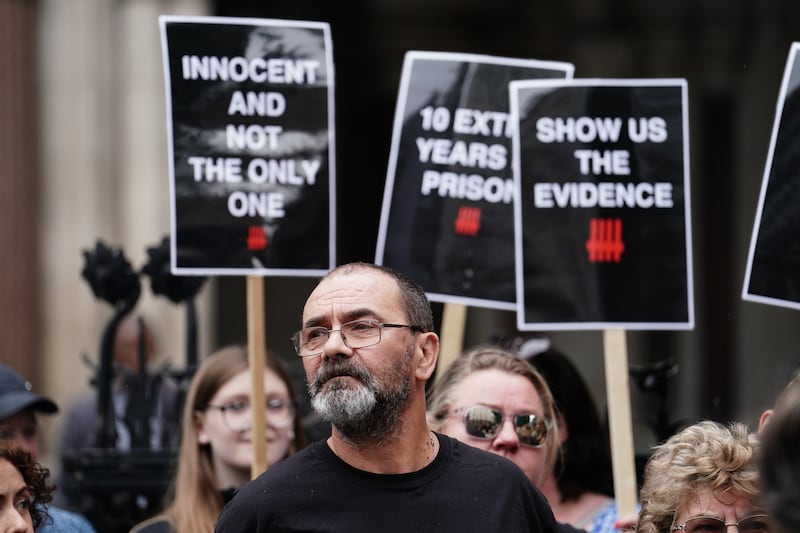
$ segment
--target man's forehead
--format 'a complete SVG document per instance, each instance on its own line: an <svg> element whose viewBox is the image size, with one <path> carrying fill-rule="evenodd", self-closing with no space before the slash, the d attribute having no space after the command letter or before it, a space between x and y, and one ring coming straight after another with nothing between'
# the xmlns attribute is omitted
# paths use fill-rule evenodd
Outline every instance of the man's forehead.
<svg viewBox="0 0 800 533"><path fill-rule="evenodd" d="M321 281L319 285L312 291L304 307L304 318L311 314L316 314L322 311L337 311L358 309L372 309L376 311L400 308L399 288L391 277L377 270L361 269L353 272L343 273L337 273Z"/></svg>

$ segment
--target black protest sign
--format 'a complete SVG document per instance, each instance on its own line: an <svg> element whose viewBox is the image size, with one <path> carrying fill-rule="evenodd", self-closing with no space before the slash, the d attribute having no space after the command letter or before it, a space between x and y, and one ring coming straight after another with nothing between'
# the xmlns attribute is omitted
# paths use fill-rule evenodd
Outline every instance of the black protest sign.
<svg viewBox="0 0 800 533"><path fill-rule="evenodd" d="M687 89L685 80L596 80L511 82L510 87L510 109L516 123L512 166L519 200L515 206L515 227L518 327L523 330L608 329L691 329L694 321L692 285L687 112Z"/></svg>
<svg viewBox="0 0 800 533"><path fill-rule="evenodd" d="M510 165L511 131L508 110L508 82L517 79L562 78L572 76L573 66L566 63L464 54L415 51L406 53L401 79L375 261L396 269L420 283L431 300L513 310L515 306L513 228L513 183Z"/></svg>
<svg viewBox="0 0 800 533"><path fill-rule="evenodd" d="M160 16L166 83L170 170L172 271L177 274L202 275L273 275L319 276L335 264L334 253L333 72L330 30L326 23L284 20Z"/></svg>
<svg viewBox="0 0 800 533"><path fill-rule="evenodd" d="M800 194L800 114L800 43L792 43L781 86L769 149L749 252L742 295L743 299L783 307L800 309Z"/></svg>

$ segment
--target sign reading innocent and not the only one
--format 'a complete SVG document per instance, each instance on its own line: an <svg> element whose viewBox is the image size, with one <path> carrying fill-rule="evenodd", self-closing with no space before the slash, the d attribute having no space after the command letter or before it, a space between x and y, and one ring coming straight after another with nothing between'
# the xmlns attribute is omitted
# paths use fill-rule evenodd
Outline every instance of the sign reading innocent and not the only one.
<svg viewBox="0 0 800 533"><path fill-rule="evenodd" d="M406 54L401 77L376 253L376 262L395 268L420 283L432 300L511 310L515 308L513 230L513 184L511 172L511 125L508 110L508 81L518 79L565 78L572 76L574 66L566 63L465 54L413 51Z"/></svg>
<svg viewBox="0 0 800 533"><path fill-rule="evenodd" d="M160 20L166 81L171 203L171 267L174 274L207 275L271 274L318 276L335 265L335 215L333 71L330 29L326 23L284 20L162 16Z"/></svg>
<svg viewBox="0 0 800 533"><path fill-rule="evenodd" d="M690 329L694 326L689 188L687 89L685 80L546 80L510 82L510 108L514 123L513 175L518 199L514 209L518 327L522 330L595 329Z"/></svg>

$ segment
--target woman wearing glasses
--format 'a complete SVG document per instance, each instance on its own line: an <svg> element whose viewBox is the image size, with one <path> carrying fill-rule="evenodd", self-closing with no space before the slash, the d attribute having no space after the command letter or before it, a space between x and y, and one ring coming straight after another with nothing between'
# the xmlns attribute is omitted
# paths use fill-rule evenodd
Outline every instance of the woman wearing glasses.
<svg viewBox="0 0 800 533"><path fill-rule="evenodd" d="M760 501L756 437L742 424L736 423L726 426L712 421L702 421L683 430L656 447L646 467L641 496L642 506L637 527L637 533L733 533L732 527L736 527L739 533L775 533L770 519Z"/></svg>
<svg viewBox="0 0 800 533"><path fill-rule="evenodd" d="M173 500L163 513L135 527L133 533L212 533L218 515L224 505L232 496L234 490L251 479L252 447L251 421L253 414L249 399L250 383L247 348L243 346L230 346L217 351L204 360L192 379L184 407L182 438ZM263 408L266 417L265 434L268 467L302 448L306 442L301 422L295 411L296 404L288 374L277 358L268 353L265 366L264 385L266 404Z"/></svg>
<svg viewBox="0 0 800 533"><path fill-rule="evenodd" d="M551 394L541 375L526 362L499 348L485 347L470 351L458 357L435 383L428 397L428 412L431 428L471 445L506 457L516 463L540 490L551 484L552 470L558 451L558 428L553 424L554 408Z"/></svg>
<svg viewBox="0 0 800 533"><path fill-rule="evenodd" d="M613 500L604 494L584 490L578 497L566 498L556 475L561 446L569 433L562 429L565 420L559 418L551 391L542 375L530 363L503 349L494 346L477 348L461 355L437 381L428 398L429 422L432 428L469 444L509 458L519 466L546 497L558 522L594 533L613 533L618 511Z"/></svg>

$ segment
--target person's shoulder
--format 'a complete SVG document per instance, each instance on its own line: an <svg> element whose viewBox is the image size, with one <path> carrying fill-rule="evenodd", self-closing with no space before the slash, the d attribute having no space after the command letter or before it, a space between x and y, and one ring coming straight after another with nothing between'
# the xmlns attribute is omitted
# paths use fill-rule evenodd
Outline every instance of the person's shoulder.
<svg viewBox="0 0 800 533"><path fill-rule="evenodd" d="M506 491L526 493L537 493L538 490L523 471L510 459L470 445L450 437L440 435L441 450L445 454L443 458L450 478L462 482L470 482L479 476L483 487L494 487Z"/></svg>
<svg viewBox="0 0 800 533"><path fill-rule="evenodd" d="M174 533L174 529L170 520L165 515L158 515L142 522L133 527L130 531L130 533Z"/></svg>
<svg viewBox="0 0 800 533"><path fill-rule="evenodd" d="M520 474L525 477L523 472L514 462L507 458L469 445L451 437L440 434L440 442L445 450L449 450L454 461L467 464L474 467L490 467L498 470L498 475L506 475L517 476Z"/></svg>
<svg viewBox="0 0 800 533"><path fill-rule="evenodd" d="M300 473L309 469L314 468L311 463L319 459L318 446L325 441L318 441L307 446L301 450L271 466L264 472L252 480L239 487L235 492L234 499L242 500L242 496L252 492L260 493L266 486L280 486L281 483L295 479Z"/></svg>
<svg viewBox="0 0 800 533"><path fill-rule="evenodd" d="M597 509L591 518L591 523L587 530L591 533L614 533L617 531L614 525L618 519L618 509L614 500L609 498L609 500L601 507Z"/></svg>
<svg viewBox="0 0 800 533"><path fill-rule="evenodd" d="M95 529L87 519L81 515L58 507L51 506L46 509L50 520L46 520L44 525L38 531L41 533L96 533Z"/></svg>

